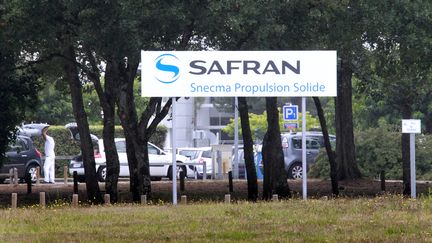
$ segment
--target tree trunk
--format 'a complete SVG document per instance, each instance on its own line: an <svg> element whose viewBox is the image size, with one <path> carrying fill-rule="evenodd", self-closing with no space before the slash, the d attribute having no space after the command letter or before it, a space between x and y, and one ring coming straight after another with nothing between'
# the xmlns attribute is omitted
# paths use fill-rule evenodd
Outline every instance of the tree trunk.
<svg viewBox="0 0 432 243"><path fill-rule="evenodd" d="M239 105L238 109L239 111L241 122L243 142L244 155L246 170L248 189L248 200L252 201L256 201L258 197L258 189L257 176L256 169L254 161L253 146L253 141L249 121L249 114L248 110L247 101L245 97L238 97L238 101Z"/></svg>
<svg viewBox="0 0 432 243"><path fill-rule="evenodd" d="M120 82L118 94L118 112L124 131L126 139L127 151L130 175L130 188L134 201L140 201L141 195L146 195L149 199L151 196L151 182L148 149L147 145L151 135L156 131L156 127L160 122L168 113L172 102L168 101L162 109L161 104L162 98L158 97L154 97L150 98L149 102L139 121L136 112L133 91L133 85L136 72L138 66L138 62L139 56L129 58L127 67L120 70L119 78Z"/></svg>
<svg viewBox="0 0 432 243"><path fill-rule="evenodd" d="M86 182L86 188L88 200L94 203L102 203L103 201L97 179L97 175L95 169L95 164L93 148L86 114L84 108L82 93L82 88L78 73L77 66L70 60L76 60L74 46L68 45L64 49L64 56L67 58L64 62L64 67L65 75L69 83L72 101L73 111L77 124L78 129L80 136L80 144L84 166Z"/></svg>
<svg viewBox="0 0 432 243"><path fill-rule="evenodd" d="M105 185L106 193L109 194L112 202L118 202L118 191L117 187L120 168L118 155L115 143L115 109L117 89L115 81L118 75L117 69L111 60L107 60L105 75L105 84L103 89L100 79L100 72L93 54L89 51L87 51L87 56L92 68L92 72L88 75L92 81L99 98L100 104L103 111L103 140L106 157L106 172L107 170Z"/></svg>
<svg viewBox="0 0 432 243"><path fill-rule="evenodd" d="M411 194L410 179L411 181L410 172L410 134L406 133L402 133L401 139L402 153L402 158L403 180L403 195L408 196L412 195ZM412 111L410 106L406 103L402 108L402 115L403 119L411 119L411 117Z"/></svg>
<svg viewBox="0 0 432 243"><path fill-rule="evenodd" d="M290 191L287 179L287 173L285 170L283 149L282 151L281 137L279 123L279 111L277 108L277 97L266 97L266 105L268 129L263 142L263 158L265 174L264 176L269 176L269 178L264 178L265 181L266 179L263 198L269 200L272 196L272 194L278 194L282 198L286 198L290 196ZM270 167L270 171L266 171L266 167Z"/></svg>
<svg viewBox="0 0 432 243"><path fill-rule="evenodd" d="M346 61L342 60L338 74L337 91L338 96L335 98L336 132L337 139L336 158L338 169L338 176L340 180L349 179L356 179L361 177L360 171L357 165L355 151L354 137L353 126L352 105L352 70L350 66Z"/></svg>
<svg viewBox="0 0 432 243"><path fill-rule="evenodd" d="M330 166L330 175L332 187L332 193L335 195L339 195L338 181L337 174L337 164L335 158L334 153L331 147L329 136L323 109L320 101L318 97L313 97L314 102L315 104L319 119L324 140L326 150Z"/></svg>
<svg viewBox="0 0 432 243"><path fill-rule="evenodd" d="M139 201L144 190L140 190L140 185L142 185L142 181L140 181L138 167L139 159L144 157L141 153L138 141L138 129L137 118L133 94L133 82L123 71L123 75L119 70L118 82L119 80L118 101L118 115L120 119L122 127L123 127L126 140L126 147L130 176L130 188L132 195L134 201ZM125 65L119 60L116 65L120 68L121 65Z"/></svg>

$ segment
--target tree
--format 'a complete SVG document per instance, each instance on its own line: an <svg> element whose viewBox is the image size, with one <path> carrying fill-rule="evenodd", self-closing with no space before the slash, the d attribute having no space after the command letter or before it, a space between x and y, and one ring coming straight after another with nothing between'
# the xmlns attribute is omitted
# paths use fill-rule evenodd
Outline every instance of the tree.
<svg viewBox="0 0 432 243"><path fill-rule="evenodd" d="M249 117L247 101L245 97L238 97L239 110L241 121L241 126L244 133L242 134L243 138L243 142L244 156L246 168L246 173L248 180L248 199L252 201L256 201L258 197L258 184L256 183L257 179L256 167L255 166L253 152L253 141L249 121Z"/></svg>
<svg viewBox="0 0 432 243"><path fill-rule="evenodd" d="M325 142L325 147L329 162L330 168L330 176L332 184L332 193L335 195L339 195L338 181L337 174L337 164L336 162L334 153L331 147L326 121L320 100L318 97L313 97L314 102L317 109L318 114L323 134L324 144Z"/></svg>
<svg viewBox="0 0 432 243"><path fill-rule="evenodd" d="M87 195L89 200L95 203L100 203L103 201L97 180L92 142L91 142L86 112L85 113L82 92L82 86L83 80L78 69L79 64L78 61L77 49L79 45L77 36L79 23L79 16L83 6L76 2L55 2L33 1L10 1L6 8L9 15L10 21L13 26L16 35L14 41L18 41L21 45L20 52L26 55L23 59L27 62L23 64L29 66L44 63L52 62L52 67L59 67L62 72L64 80L68 84L70 89L74 116L75 117L80 135L80 143L86 176L86 181ZM50 71L45 69L40 71Z"/></svg>
<svg viewBox="0 0 432 243"><path fill-rule="evenodd" d="M277 108L277 98L273 97L266 97L266 105L268 128L263 140L262 157L264 165L263 198L269 200L273 194L278 194L282 198L290 197L290 190L287 182L288 176L284 168L284 155L282 149L281 136L278 122L279 116L279 112Z"/></svg>
<svg viewBox="0 0 432 243"><path fill-rule="evenodd" d="M377 90L380 94L381 99L399 112L402 119L412 119L415 111L421 110L426 114L431 111L423 104L430 104L429 98L432 93L431 82L432 64L430 61L430 51L432 48L432 28L432 20L430 16L432 9L432 3L428 1L416 0L418 1L401 1L396 3L389 1L380 2L376 8L376 14L374 20L379 27L379 33L366 33L374 56L374 70L378 76L367 90ZM401 139L402 143L402 163L403 171L404 195L410 195L410 161L409 134L403 134Z"/></svg>
<svg viewBox="0 0 432 243"><path fill-rule="evenodd" d="M2 2L0 2L0 43L2 43L0 46L0 98L1 102L0 109L0 138L0 166L2 165L3 157L11 140L15 139L15 134L16 128L21 122L25 120L25 112L33 108L38 105L37 91L41 88L34 71L30 68L16 69L22 63L19 58L20 48L13 40L13 31L12 27L3 16Z"/></svg>
<svg viewBox="0 0 432 243"><path fill-rule="evenodd" d="M114 80L116 88L115 95L118 116L124 129L125 134L130 175L130 185L134 201L139 201L142 194L150 197L151 189L149 162L147 144L157 125L168 113L171 103L171 99L163 105L161 97L152 97L143 111L138 113L136 107L136 101L133 95L139 61L141 49L179 49L183 50L189 47L193 32L194 23L204 11L200 10L205 4L195 4L187 2L173 4L165 4L158 1L151 1L139 3L128 1L117 1L114 5L107 8L112 15L103 21L98 22L89 26L90 32L101 38L95 38L89 45L98 57L107 62L107 71L110 67L110 72L105 74L105 81ZM106 9L105 3L100 3L97 8ZM103 28L102 36L97 34L99 28ZM109 33L117 33L115 36Z"/></svg>

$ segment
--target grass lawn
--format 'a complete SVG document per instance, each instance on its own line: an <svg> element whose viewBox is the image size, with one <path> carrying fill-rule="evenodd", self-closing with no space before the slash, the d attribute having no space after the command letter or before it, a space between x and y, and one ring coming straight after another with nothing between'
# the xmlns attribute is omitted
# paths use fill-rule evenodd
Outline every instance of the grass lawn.
<svg viewBox="0 0 432 243"><path fill-rule="evenodd" d="M260 202L256 203L240 202L229 204L210 202L196 202L186 205L173 206L168 204L150 205L122 204L107 206L91 206L72 208L65 203L54 204L44 210L37 206L15 209L0 209L0 242L169 242L173 241L190 242L339 242L432 242L432 198L428 197L415 200L403 198L399 196L383 196L374 198L316 200L312 199L306 201L295 199L277 202Z"/></svg>

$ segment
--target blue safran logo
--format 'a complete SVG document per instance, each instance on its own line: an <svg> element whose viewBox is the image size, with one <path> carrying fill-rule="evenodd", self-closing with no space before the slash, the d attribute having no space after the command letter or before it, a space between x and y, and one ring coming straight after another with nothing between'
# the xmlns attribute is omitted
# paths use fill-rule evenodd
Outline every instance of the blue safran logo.
<svg viewBox="0 0 432 243"><path fill-rule="evenodd" d="M155 77L159 82L167 84L177 81L180 76L180 70L178 66L180 62L180 61L175 55L171 54L162 54L155 59L156 74Z"/></svg>

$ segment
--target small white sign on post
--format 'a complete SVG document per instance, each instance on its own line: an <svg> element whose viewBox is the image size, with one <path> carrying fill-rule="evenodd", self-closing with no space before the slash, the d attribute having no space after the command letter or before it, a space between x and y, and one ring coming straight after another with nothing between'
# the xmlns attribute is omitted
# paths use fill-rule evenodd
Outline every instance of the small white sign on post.
<svg viewBox="0 0 432 243"><path fill-rule="evenodd" d="M417 119L403 119L402 122L402 133L421 133L421 120Z"/></svg>
<svg viewBox="0 0 432 243"><path fill-rule="evenodd" d="M412 198L416 198L416 178L415 157L415 134L417 133L421 133L421 121L418 119L403 119L402 122L402 133L409 133L410 135L410 180L411 196Z"/></svg>

